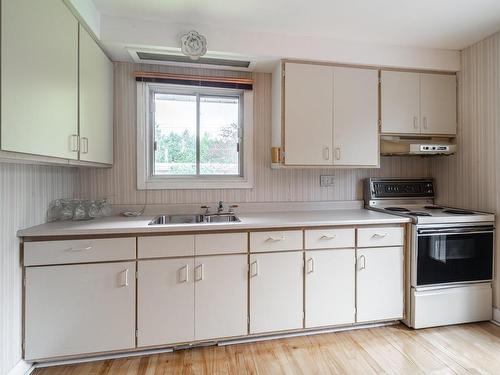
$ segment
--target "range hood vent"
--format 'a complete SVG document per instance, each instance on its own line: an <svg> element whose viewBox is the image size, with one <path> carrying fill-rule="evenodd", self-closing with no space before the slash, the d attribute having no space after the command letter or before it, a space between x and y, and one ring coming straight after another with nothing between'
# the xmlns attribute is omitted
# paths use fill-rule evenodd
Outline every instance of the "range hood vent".
<svg viewBox="0 0 500 375"><path fill-rule="evenodd" d="M450 155L456 153L457 146L454 138L432 137L420 137L416 138L401 136L380 136L380 147L381 155L389 156L410 155L430 156L435 155Z"/></svg>
<svg viewBox="0 0 500 375"><path fill-rule="evenodd" d="M201 57L197 60L193 60L185 55L170 54L156 53L152 52L136 51L136 54L140 62L149 62L172 63L192 64L199 65L199 64L216 67L248 68L250 67L251 63L250 61L231 59L227 59L210 57Z"/></svg>

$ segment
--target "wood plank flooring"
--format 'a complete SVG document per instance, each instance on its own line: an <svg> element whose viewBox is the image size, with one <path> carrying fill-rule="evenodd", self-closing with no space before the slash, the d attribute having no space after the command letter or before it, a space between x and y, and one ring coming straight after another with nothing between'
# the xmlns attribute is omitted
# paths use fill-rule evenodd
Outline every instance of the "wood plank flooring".
<svg viewBox="0 0 500 375"><path fill-rule="evenodd" d="M214 346L179 351L157 355L101 361L75 365L68 365L37 369L33 374L40 375L110 375L118 374L122 375L215 374L387 374L500 374L500 327L490 323L479 323L435 328L414 331L402 325L349 331L218 347Z"/></svg>

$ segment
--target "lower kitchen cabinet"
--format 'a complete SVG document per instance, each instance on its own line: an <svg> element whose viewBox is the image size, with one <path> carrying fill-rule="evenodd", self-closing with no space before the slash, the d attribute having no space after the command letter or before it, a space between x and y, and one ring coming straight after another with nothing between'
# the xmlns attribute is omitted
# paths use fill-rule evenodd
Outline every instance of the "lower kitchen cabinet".
<svg viewBox="0 0 500 375"><path fill-rule="evenodd" d="M287 252L253 254L250 257L250 334L287 330L303 328L303 252Z"/></svg>
<svg viewBox="0 0 500 375"><path fill-rule="evenodd" d="M349 324L355 322L355 249L329 249L325 250L306 251L305 260L305 327L309 328L334 325Z"/></svg>
<svg viewBox="0 0 500 375"><path fill-rule="evenodd" d="M195 257L195 340L203 340L221 337L241 336L248 334L247 323L248 312L247 307L247 280L248 270L246 253L237 255L223 255Z"/></svg>
<svg viewBox="0 0 500 375"><path fill-rule="evenodd" d="M357 313L357 322L364 322L381 320L398 319L403 317L403 247L381 247L379 248L365 248L357 250L357 291L356 295Z"/></svg>
<svg viewBox="0 0 500 375"><path fill-rule="evenodd" d="M135 347L135 262L116 262L112 263L29 267L25 268L25 359L29 360L82 354L89 353L131 349Z"/></svg>
<svg viewBox="0 0 500 375"><path fill-rule="evenodd" d="M154 260L144 260L138 262L138 303L137 314L138 342L139 347L160 345L192 341L194 340L194 258L178 258Z"/></svg>

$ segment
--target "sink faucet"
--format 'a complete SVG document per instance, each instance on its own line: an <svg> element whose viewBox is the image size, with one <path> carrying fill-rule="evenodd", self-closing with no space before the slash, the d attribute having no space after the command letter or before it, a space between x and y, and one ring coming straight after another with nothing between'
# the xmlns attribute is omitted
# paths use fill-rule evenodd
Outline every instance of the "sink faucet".
<svg viewBox="0 0 500 375"><path fill-rule="evenodd" d="M224 208L223 201L219 201L218 203L217 212L219 214L221 214L224 210Z"/></svg>

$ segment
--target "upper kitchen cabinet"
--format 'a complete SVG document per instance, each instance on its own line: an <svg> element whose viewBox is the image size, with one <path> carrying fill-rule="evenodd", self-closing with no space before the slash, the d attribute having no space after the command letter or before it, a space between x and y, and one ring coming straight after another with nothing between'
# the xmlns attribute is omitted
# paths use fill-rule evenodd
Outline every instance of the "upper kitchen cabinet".
<svg viewBox="0 0 500 375"><path fill-rule="evenodd" d="M434 135L452 136L456 135L457 124L456 105L456 74L429 74L408 72L382 71L381 76L381 129L383 134Z"/></svg>
<svg viewBox="0 0 500 375"><path fill-rule="evenodd" d="M421 125L422 123L421 133L428 134L456 135L457 130L457 121L456 96L457 84L456 75L420 74L421 90Z"/></svg>
<svg viewBox="0 0 500 375"><path fill-rule="evenodd" d="M80 52L79 56L80 66L79 72L80 82L80 111L79 115L80 123L80 160L109 164L113 163L113 64L108 58L86 30L80 26Z"/></svg>
<svg viewBox="0 0 500 375"><path fill-rule="evenodd" d="M78 22L61 0L34 1L30 0L2 1L1 20L1 146L2 150L69 159L78 159Z"/></svg>
<svg viewBox="0 0 500 375"><path fill-rule="evenodd" d="M373 69L350 68L308 63L285 62L283 66L284 70L276 73L282 75L284 81L274 80L273 95L275 99L274 108L281 116L275 112L273 130L274 143L279 142L284 154L284 166L338 166L361 167L377 167L379 163L378 110L378 71Z"/></svg>
<svg viewBox="0 0 500 375"><path fill-rule="evenodd" d="M285 123L286 165L332 165L332 151L333 131L332 127L333 115L333 69L328 66L287 63L285 69L286 73L285 88Z"/></svg>
<svg viewBox="0 0 500 375"><path fill-rule="evenodd" d="M420 73L415 73L392 71L381 71L381 106L382 128L382 133L409 134L420 134Z"/></svg>
<svg viewBox="0 0 500 375"><path fill-rule="evenodd" d="M378 109L378 70L368 69L334 67L334 98L333 121L334 165L342 166L375 167L379 165Z"/></svg>

